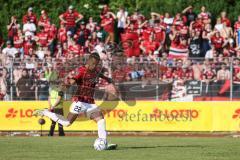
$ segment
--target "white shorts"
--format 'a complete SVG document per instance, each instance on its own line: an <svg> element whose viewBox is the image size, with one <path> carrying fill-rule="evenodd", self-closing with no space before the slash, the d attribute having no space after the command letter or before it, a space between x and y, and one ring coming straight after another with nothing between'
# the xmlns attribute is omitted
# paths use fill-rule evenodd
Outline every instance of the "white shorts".
<svg viewBox="0 0 240 160"><path fill-rule="evenodd" d="M100 110L97 106L96 104L91 104L78 101L77 102L73 102L70 107L70 110L69 111L74 114L76 114L85 113L88 118L90 118L90 115L95 112L99 112Z"/></svg>

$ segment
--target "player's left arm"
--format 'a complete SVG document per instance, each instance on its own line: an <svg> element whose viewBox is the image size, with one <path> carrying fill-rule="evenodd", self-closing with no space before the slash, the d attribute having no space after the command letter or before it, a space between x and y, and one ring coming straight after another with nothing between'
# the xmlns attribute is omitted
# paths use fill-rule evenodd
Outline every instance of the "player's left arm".
<svg viewBox="0 0 240 160"><path fill-rule="evenodd" d="M99 76L101 78L107 81L109 84L106 88L106 91L116 96L117 96L119 92L118 91L118 90L115 85L113 79L105 76L105 75L101 73Z"/></svg>

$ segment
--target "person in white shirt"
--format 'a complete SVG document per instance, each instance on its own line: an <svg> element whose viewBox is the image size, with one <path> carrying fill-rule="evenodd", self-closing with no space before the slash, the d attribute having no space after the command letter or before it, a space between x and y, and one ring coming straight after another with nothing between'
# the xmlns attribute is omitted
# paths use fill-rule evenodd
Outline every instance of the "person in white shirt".
<svg viewBox="0 0 240 160"><path fill-rule="evenodd" d="M31 35L33 37L35 34L36 30L36 26L33 22L32 23L30 19L28 19L26 24L23 25L23 31L25 35L26 36Z"/></svg>
<svg viewBox="0 0 240 160"><path fill-rule="evenodd" d="M221 21L221 18L217 18L217 21L214 27L216 29L220 32L223 28L223 25Z"/></svg>
<svg viewBox="0 0 240 160"><path fill-rule="evenodd" d="M166 11L163 21L167 26L166 28L168 33L169 31L170 33L170 29L173 23L174 18L169 16L171 15L167 12Z"/></svg>
<svg viewBox="0 0 240 160"><path fill-rule="evenodd" d="M104 46L104 42L100 41L98 45L97 44L94 49L100 56L105 49Z"/></svg>
<svg viewBox="0 0 240 160"><path fill-rule="evenodd" d="M118 12L117 13L118 24L117 25L119 35L124 32L124 28L126 27L126 22L128 14L128 12L123 9L125 8L121 7L120 7Z"/></svg>
<svg viewBox="0 0 240 160"><path fill-rule="evenodd" d="M213 59L214 57L215 54L216 56L216 51L214 46L212 45L210 50L207 51L205 55L205 59Z"/></svg>
<svg viewBox="0 0 240 160"><path fill-rule="evenodd" d="M7 41L7 47L2 50L2 53L6 56L10 56L14 58L15 58L19 51L15 48L13 47L10 41Z"/></svg>

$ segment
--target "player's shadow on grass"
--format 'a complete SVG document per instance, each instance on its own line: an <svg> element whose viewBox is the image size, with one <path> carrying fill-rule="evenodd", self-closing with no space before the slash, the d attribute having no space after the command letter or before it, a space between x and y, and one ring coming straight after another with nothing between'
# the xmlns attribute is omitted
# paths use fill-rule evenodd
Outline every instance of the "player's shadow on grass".
<svg viewBox="0 0 240 160"><path fill-rule="evenodd" d="M197 145L172 145L170 146L138 146L126 147L122 147L118 150L124 150L139 149L146 149L150 148L148 149L155 148L203 148L207 146Z"/></svg>

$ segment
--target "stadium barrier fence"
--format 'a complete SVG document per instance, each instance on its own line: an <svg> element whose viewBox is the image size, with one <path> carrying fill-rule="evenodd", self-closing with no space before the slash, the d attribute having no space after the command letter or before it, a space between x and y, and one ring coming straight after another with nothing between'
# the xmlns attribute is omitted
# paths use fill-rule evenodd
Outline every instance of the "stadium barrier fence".
<svg viewBox="0 0 240 160"><path fill-rule="evenodd" d="M189 59L184 64L168 60L169 61L160 60L157 62L150 62L146 61L142 62L128 63L124 59L117 57L103 65L110 67L105 70L108 75L112 76L120 91L121 99L125 101L132 100L146 100L169 101L195 101L193 100L202 101L232 101L240 99L240 82L236 81L236 79L240 79L240 73L237 71L240 70L240 64L236 64L236 59L230 58L222 58L221 62L226 62L226 68L230 73L230 77L226 80L216 80L217 73L215 73L215 79L207 82L200 77L196 79L197 78L184 79L183 85L180 77L180 83L178 75L173 81L166 78L167 70L169 68L175 69L179 67L183 69L194 69L194 65L205 64L200 67L206 67L206 63L211 64L211 68L217 71L220 70L223 63L216 63L212 60L204 61L204 59ZM4 101L29 100L41 100L41 95L43 92L48 93L50 89L40 90L42 84L39 84L39 78L34 78L33 81L34 90L26 90L22 92L30 92L28 97L17 96L16 88L17 88L16 76L21 73L16 74L17 71L27 67L31 75L39 76L40 72L44 71L45 75L49 70L49 68L54 67L52 72L56 72L57 76L53 76L47 79L50 88L63 79L68 74L75 71L85 60L84 58L76 58L69 60L65 59L61 60L56 59L52 60L36 61L37 67L32 67L35 65L27 65L28 61L23 61L19 59L15 59L10 61L6 68L8 72L8 75L6 80L7 88L7 93L4 97ZM98 100L105 100L105 91L104 82L97 86L95 97ZM65 100L70 100L75 91L76 87L72 86L65 91ZM189 67L185 67L187 63L193 63ZM177 75L177 72L173 73ZM1 93L0 98L1 100Z"/></svg>

